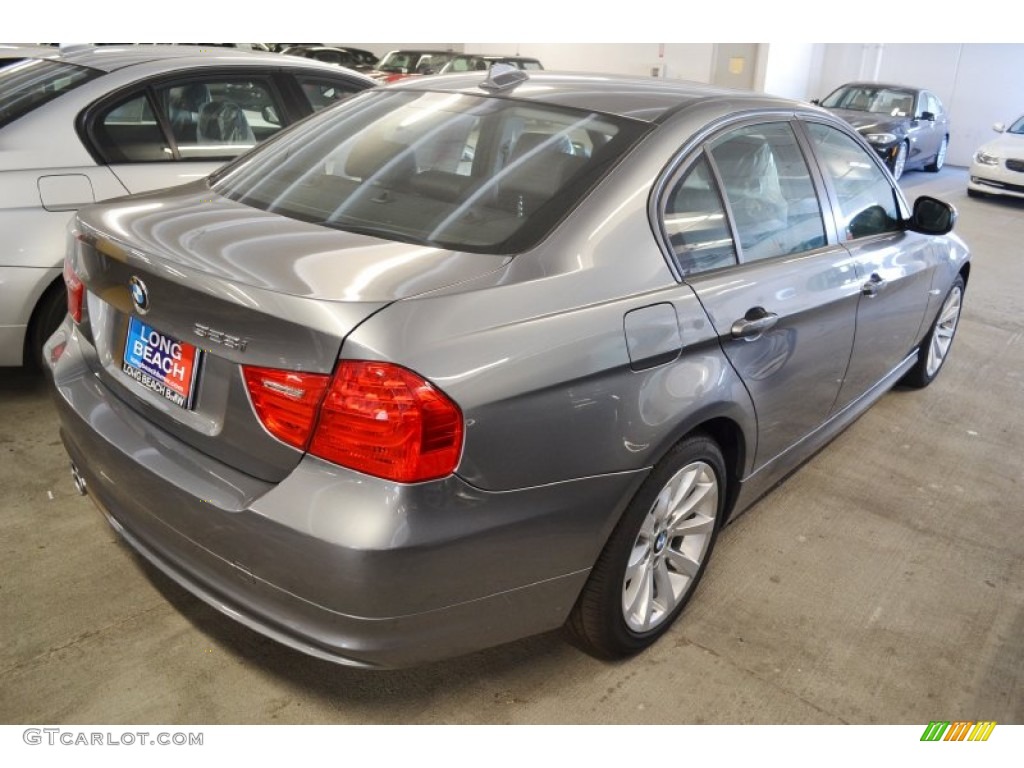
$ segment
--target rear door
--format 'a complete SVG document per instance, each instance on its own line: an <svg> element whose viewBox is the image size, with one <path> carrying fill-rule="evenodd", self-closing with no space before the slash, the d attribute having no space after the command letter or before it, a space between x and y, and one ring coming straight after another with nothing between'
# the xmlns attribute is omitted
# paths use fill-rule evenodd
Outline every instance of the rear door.
<svg viewBox="0 0 1024 768"><path fill-rule="evenodd" d="M882 379L904 359L914 346L922 324L934 267L930 260L927 237L904 230L905 210L898 192L873 156L851 137L836 127L814 122L805 125L834 202L839 236L853 259L860 285L856 324L856 335L849 367L835 409L841 409Z"/></svg>
<svg viewBox="0 0 1024 768"><path fill-rule="evenodd" d="M821 425L832 410L851 352L859 284L851 257L830 232L820 204L821 185L813 178L805 157L807 149L788 120L781 119L733 128L706 143L701 153L670 182L662 222L684 279L695 291L717 331L723 349L751 395L757 413L758 429L755 469L766 464Z"/></svg>

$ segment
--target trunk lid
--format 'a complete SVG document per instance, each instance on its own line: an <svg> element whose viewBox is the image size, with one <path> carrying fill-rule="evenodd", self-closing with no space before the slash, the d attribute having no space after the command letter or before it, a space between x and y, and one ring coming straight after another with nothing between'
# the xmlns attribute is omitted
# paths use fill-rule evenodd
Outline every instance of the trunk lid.
<svg viewBox="0 0 1024 768"><path fill-rule="evenodd" d="M394 301L469 280L501 267L508 257L455 252L346 233L257 210L219 197L201 183L84 208L76 220L77 239L72 249L72 265L86 287L86 310L79 330L90 362L102 383L143 416L202 453L264 480L279 481L295 467L304 452L278 440L266 431L253 410L243 375L242 365L331 374L344 339L359 324Z"/></svg>

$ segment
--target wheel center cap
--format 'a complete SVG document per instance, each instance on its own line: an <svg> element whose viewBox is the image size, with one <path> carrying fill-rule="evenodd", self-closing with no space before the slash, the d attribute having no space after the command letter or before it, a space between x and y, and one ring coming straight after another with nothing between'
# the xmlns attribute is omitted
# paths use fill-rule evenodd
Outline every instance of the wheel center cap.
<svg viewBox="0 0 1024 768"><path fill-rule="evenodd" d="M668 540L668 533L664 531L659 533L655 540L654 545L654 551L656 554L661 552L665 547Z"/></svg>

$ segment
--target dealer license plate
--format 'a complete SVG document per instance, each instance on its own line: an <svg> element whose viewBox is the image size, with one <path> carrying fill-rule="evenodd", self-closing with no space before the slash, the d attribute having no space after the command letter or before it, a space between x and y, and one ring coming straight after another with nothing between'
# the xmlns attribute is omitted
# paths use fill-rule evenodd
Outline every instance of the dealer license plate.
<svg viewBox="0 0 1024 768"><path fill-rule="evenodd" d="M122 371L143 386L182 408L190 409L193 404L194 387L201 353L195 346L178 340L151 327L136 317L130 317L124 352Z"/></svg>

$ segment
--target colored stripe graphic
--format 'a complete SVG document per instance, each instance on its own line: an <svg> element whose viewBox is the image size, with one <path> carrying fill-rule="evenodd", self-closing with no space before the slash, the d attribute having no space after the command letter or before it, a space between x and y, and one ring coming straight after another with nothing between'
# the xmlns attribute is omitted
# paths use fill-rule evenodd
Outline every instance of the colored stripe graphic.
<svg viewBox="0 0 1024 768"><path fill-rule="evenodd" d="M997 724L995 721L930 721L920 739L922 741L987 741Z"/></svg>
<svg viewBox="0 0 1024 768"><path fill-rule="evenodd" d="M968 740L975 741L987 741L997 723L994 721L979 721L975 726L968 738Z"/></svg>

